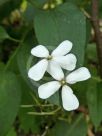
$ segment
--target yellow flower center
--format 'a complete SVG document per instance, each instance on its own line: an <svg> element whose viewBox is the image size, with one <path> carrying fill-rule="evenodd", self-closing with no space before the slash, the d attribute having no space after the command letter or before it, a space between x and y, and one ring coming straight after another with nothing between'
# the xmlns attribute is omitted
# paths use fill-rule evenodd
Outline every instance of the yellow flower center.
<svg viewBox="0 0 102 136"><path fill-rule="evenodd" d="M60 82L62 86L66 84L66 82L63 78Z"/></svg>
<svg viewBox="0 0 102 136"><path fill-rule="evenodd" d="M50 55L46 58L49 60L53 59L52 58L52 56Z"/></svg>

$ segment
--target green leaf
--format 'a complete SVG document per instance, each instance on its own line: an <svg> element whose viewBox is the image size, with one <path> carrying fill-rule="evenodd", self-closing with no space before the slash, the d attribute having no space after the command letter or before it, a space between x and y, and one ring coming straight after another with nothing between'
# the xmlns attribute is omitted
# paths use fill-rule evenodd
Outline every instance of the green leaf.
<svg viewBox="0 0 102 136"><path fill-rule="evenodd" d="M82 12L75 6L69 3L65 3L57 7L56 9L48 11L38 11L34 19L34 25L35 31L39 44L42 44L46 46L50 46L54 49L56 47L64 40L68 40L72 41L73 45L73 48L71 52L72 52L75 54L76 54L78 62L78 66L82 66L84 61L84 57L86 40L86 19Z"/></svg>
<svg viewBox="0 0 102 136"><path fill-rule="evenodd" d="M6 68L5 69L9 71L9 70L17 74L21 73L19 72L19 68L17 62L17 56L19 52L20 48L20 44L13 53L9 59L6 65Z"/></svg>
<svg viewBox="0 0 102 136"><path fill-rule="evenodd" d="M81 83L80 82L73 85L72 88L74 92L75 96L76 95L80 102L80 105L87 105L87 89L89 85L89 81L85 81Z"/></svg>
<svg viewBox="0 0 102 136"><path fill-rule="evenodd" d="M20 124L20 128L24 130L25 133L29 133L30 130L33 134L39 133L40 129L40 125L41 121L40 122L40 117L32 116L28 115L27 113L30 111L32 111L33 113L34 109L32 108L33 109L29 108L27 109L26 107L25 109L21 109L19 114Z"/></svg>
<svg viewBox="0 0 102 136"><path fill-rule="evenodd" d="M28 75L27 62L30 55L30 51L33 46L32 45L34 44L32 32L31 30L26 36L24 41L22 41L24 42L20 44L22 45L17 55L17 60L19 69L21 73L21 75L25 81L29 86L33 91L34 89L34 87L30 81L30 78L29 80Z"/></svg>
<svg viewBox="0 0 102 136"><path fill-rule="evenodd" d="M13 123L18 111L20 103L21 93L20 86L16 77L13 73L9 72L4 72L0 73L0 85L1 83L0 88L0 134L1 136L5 136L5 135L8 131L10 128L12 124Z"/></svg>
<svg viewBox="0 0 102 136"><path fill-rule="evenodd" d="M85 46L87 39L86 32L87 22L85 17L81 11L75 6L69 3L66 3L59 6L53 10L48 11L44 11L38 10L34 19L34 25L35 31L39 44L41 44L47 46L50 51L53 49L54 49L64 40L68 40L72 41L73 45L73 48L71 52L73 52L77 57L77 66L79 67L83 65L84 59L85 50ZM55 93L56 97L52 96L54 98L50 98L49 101L55 104L59 104L60 106L60 102L58 93Z"/></svg>
<svg viewBox="0 0 102 136"><path fill-rule="evenodd" d="M35 13L35 9L33 5L29 3L28 3L26 11L23 13L23 17L26 22L32 24L33 22L34 15Z"/></svg>
<svg viewBox="0 0 102 136"><path fill-rule="evenodd" d="M6 136L17 136L15 131L14 128L11 128L11 129Z"/></svg>
<svg viewBox="0 0 102 136"><path fill-rule="evenodd" d="M96 128L98 127L102 120L102 83L98 83L94 80L91 80L89 86L87 94L88 105L90 116L91 119Z"/></svg>
<svg viewBox="0 0 102 136"><path fill-rule="evenodd" d="M85 121L82 115L79 116L75 119L77 120L75 120L70 124L66 122L62 121L58 121L52 130L49 136L63 136L61 135L66 136L86 136L87 132L87 126Z"/></svg>
<svg viewBox="0 0 102 136"><path fill-rule="evenodd" d="M8 38L10 38L5 29L1 26L0 27L0 41L2 41Z"/></svg>

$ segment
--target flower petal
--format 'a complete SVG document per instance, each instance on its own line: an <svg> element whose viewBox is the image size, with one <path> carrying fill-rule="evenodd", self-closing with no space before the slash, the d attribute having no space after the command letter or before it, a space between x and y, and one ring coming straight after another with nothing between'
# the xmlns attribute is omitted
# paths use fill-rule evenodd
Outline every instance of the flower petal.
<svg viewBox="0 0 102 136"><path fill-rule="evenodd" d="M89 71L86 67L82 67L74 71L66 77L67 84L68 83L73 84L77 82L86 80L90 78L91 76L90 72Z"/></svg>
<svg viewBox="0 0 102 136"><path fill-rule="evenodd" d="M31 50L31 54L37 57L48 57L49 56L49 52L46 47L42 45L39 45L35 47Z"/></svg>
<svg viewBox="0 0 102 136"><path fill-rule="evenodd" d="M64 69L71 71L71 70L75 69L77 60L75 55L73 54L67 54L69 55L58 57L54 57L53 60L60 64L60 66Z"/></svg>
<svg viewBox="0 0 102 136"><path fill-rule="evenodd" d="M57 81L52 81L47 83L46 83L42 85L38 88L38 93L40 98L45 99L49 98L49 97L55 93L61 86L61 84Z"/></svg>
<svg viewBox="0 0 102 136"><path fill-rule="evenodd" d="M60 65L53 61L49 61L47 72L55 79L58 80L60 80L64 78L64 74L60 66Z"/></svg>
<svg viewBox="0 0 102 136"><path fill-rule="evenodd" d="M65 85L65 86L62 87L62 98L63 108L68 111L71 111L77 109L79 105L79 102L77 98L73 93L72 89L69 87Z"/></svg>
<svg viewBox="0 0 102 136"><path fill-rule="evenodd" d="M67 54L72 48L72 43L70 41L66 40L64 41L52 52L52 56L62 56Z"/></svg>
<svg viewBox="0 0 102 136"><path fill-rule="evenodd" d="M44 59L40 61L29 69L28 74L29 78L34 79L32 80L39 81L41 79L42 79L43 76L46 70L47 70L48 62L46 59Z"/></svg>

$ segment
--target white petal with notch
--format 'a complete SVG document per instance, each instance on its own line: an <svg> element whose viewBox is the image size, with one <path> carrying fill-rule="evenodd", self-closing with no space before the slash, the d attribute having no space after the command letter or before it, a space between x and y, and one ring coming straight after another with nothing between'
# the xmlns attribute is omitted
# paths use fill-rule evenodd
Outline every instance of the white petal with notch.
<svg viewBox="0 0 102 136"><path fill-rule="evenodd" d="M57 91L58 91L61 86L61 84L57 81L52 81L47 83L46 83L42 85L38 88L38 93L40 98L45 99L49 98L49 97L55 93Z"/></svg>
<svg viewBox="0 0 102 136"><path fill-rule="evenodd" d="M48 62L46 59L44 59L40 61L29 69L28 73L28 77L36 81L40 81L38 80L42 79L42 77L43 77L46 70L47 70Z"/></svg>
<svg viewBox="0 0 102 136"><path fill-rule="evenodd" d="M86 67L82 67L78 69L69 74L66 78L67 83L72 84L76 83L77 82L86 80L90 78L91 76L91 75L89 71Z"/></svg>
<svg viewBox="0 0 102 136"><path fill-rule="evenodd" d="M60 65L53 61L49 61L49 62L48 66L47 71L54 79L58 80L62 80L64 78L64 74L60 66Z"/></svg>
<svg viewBox="0 0 102 136"><path fill-rule="evenodd" d="M69 54L65 56L58 57L54 57L53 60L58 63L59 63L62 68L70 71L75 69L76 65L77 59L75 55L70 53L71 54Z"/></svg>
<svg viewBox="0 0 102 136"><path fill-rule="evenodd" d="M31 50L31 54L37 57L42 57L40 58L44 57L48 57L49 56L49 52L46 47L42 45L39 45L35 47Z"/></svg>
<svg viewBox="0 0 102 136"><path fill-rule="evenodd" d="M77 98L73 93L72 89L69 87L65 85L65 86L62 87L62 100L63 108L68 111L71 111L77 109L79 106L79 102Z"/></svg>
<svg viewBox="0 0 102 136"><path fill-rule="evenodd" d="M52 56L61 56L66 55L69 51L70 53L70 51L72 48L72 43L70 41L66 40L64 41L52 52Z"/></svg>

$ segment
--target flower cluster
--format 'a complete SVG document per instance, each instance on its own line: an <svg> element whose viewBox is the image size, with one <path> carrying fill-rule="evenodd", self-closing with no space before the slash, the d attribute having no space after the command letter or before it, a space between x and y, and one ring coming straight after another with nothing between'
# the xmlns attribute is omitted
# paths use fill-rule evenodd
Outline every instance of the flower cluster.
<svg viewBox="0 0 102 136"><path fill-rule="evenodd" d="M43 78L44 75L46 71L54 78L54 81L51 81L40 86L39 85L38 91L39 97L43 99L47 99L48 98L61 88L62 88L62 93L61 91L62 97L62 101L63 107L64 109L69 111L77 109L79 105L79 102L77 98L73 93L72 89L69 86L69 84L73 84L77 82L86 80L90 78L91 76L89 71L86 67L82 67L77 69L74 71L73 71L76 67L76 65L77 59L75 55L71 53L68 53L71 51L72 47L73 46L71 42L67 40L65 40L50 54L46 47L42 45L39 45L35 47L31 50L31 54L34 56L41 58L41 60L36 64L29 69L28 74L29 78L30 78L33 80L38 81ZM72 71L66 77L62 69L64 69L68 71Z"/></svg>

